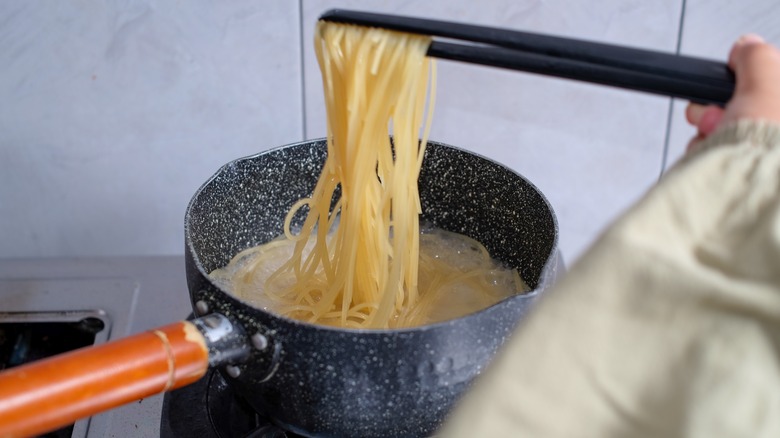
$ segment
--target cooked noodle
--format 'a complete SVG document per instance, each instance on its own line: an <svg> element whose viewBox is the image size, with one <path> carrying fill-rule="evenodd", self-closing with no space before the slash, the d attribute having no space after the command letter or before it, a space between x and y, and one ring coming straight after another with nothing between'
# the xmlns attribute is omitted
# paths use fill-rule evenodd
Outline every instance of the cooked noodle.
<svg viewBox="0 0 780 438"><path fill-rule="evenodd" d="M419 216L421 209L417 183L429 130L435 90L435 66L425 55L431 38L357 26L318 22L314 44L322 73L327 115L328 156L312 196L293 204L284 223L284 237L238 253L226 268L212 272L212 277L237 296L284 315L314 323L361 328L387 328L424 324L465 314L489 306L509 295L528 289L514 270L498 267L481 244L466 237L440 231L422 235L422 241L435 250L421 252ZM453 240L455 248L466 244L469 269L450 265L436 240ZM292 220L299 211L308 211L298 233L291 229ZM342 193L333 208L330 203L338 187ZM463 265L458 252L456 265ZM429 74L431 86L427 94Z"/></svg>

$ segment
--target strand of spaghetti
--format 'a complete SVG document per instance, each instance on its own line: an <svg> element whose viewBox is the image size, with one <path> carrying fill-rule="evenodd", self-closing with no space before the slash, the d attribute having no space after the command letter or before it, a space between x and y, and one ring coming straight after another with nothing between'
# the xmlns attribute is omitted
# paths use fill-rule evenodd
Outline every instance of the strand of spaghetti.
<svg viewBox="0 0 780 438"><path fill-rule="evenodd" d="M284 228L284 233L288 240L295 241L302 239L303 235L302 234L294 235L291 230L291 224L294 217L297 212L304 206L310 206L313 198L303 198L294 203L288 212L286 216L283 228Z"/></svg>
<svg viewBox="0 0 780 438"><path fill-rule="evenodd" d="M348 259L346 277L358 280L354 282L349 282L345 285L342 308L345 312L351 302L361 302L372 298L371 289L375 288L370 278L366 281L360 281L366 276L355 276L358 272L362 274L376 272L370 261L378 260L375 254L379 249L371 237L365 233L365 224L359 225L361 212L372 209L370 203L366 201L366 196L370 199L370 195L365 195L356 191L348 194L346 188L344 191L352 205L346 220L342 219L348 227L353 222L358 223L357 227L359 235L363 239L352 239L349 243L346 251L342 251L341 256L347 255ZM372 162L376 157L376 153L371 153L373 148L364 147L365 141L373 141L370 138L360 142L361 148L350 144L352 139L363 136L372 132L371 126L363 126L357 123L352 123L347 138L347 156L353 156L357 162ZM351 175L345 175L348 179L344 187L363 188L365 192L371 193L372 187L367 166L353 166L355 172ZM379 119L370 110L365 114L361 114L370 122ZM361 240L364 257L358 257L361 248L357 244L357 240ZM390 72L397 59L397 55L391 58ZM391 75L386 75L381 79L384 83L388 82ZM359 297L354 297L356 286L358 292L362 292ZM367 79L362 76L360 81L355 80L354 83L361 83ZM379 103L387 100L375 95ZM364 266L365 269L356 269L361 264L370 266ZM374 111L384 111L380 106ZM354 118L358 111L351 111ZM341 318L346 319L346 311Z"/></svg>
<svg viewBox="0 0 780 438"><path fill-rule="evenodd" d="M285 219L284 232L293 245L291 257L264 280L267 297L281 305L285 314L312 322L361 327L389 327L404 308L417 302L420 198L415 186L425 142L420 143L420 129L425 139L430 128L430 108L426 114L426 87L431 70L425 55L430 38L362 27L320 22L316 30L315 51L322 69L327 119L327 156L322 173L310 198L295 202ZM308 211L299 232L293 235L292 224L305 205ZM252 275L243 275L247 294L256 281ZM336 187L341 187L341 197L331 206ZM258 257L252 264L253 269L270 259ZM396 144L389 143L391 130Z"/></svg>

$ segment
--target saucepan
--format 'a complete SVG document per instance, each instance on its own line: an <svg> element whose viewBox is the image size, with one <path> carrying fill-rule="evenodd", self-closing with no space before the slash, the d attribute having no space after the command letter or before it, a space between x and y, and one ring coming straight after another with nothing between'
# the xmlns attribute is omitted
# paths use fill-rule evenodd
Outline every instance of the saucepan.
<svg viewBox="0 0 780 438"><path fill-rule="evenodd" d="M227 380L253 407L284 427L305 436L376 437L425 436L433 432L461 394L486 365L539 294L560 271L556 219L547 200L529 181L503 166L469 152L429 141L419 182L423 213L421 220L447 230L465 234L483 243L494 257L519 270L522 277L534 287L534 292L509 298L481 312L439 324L396 330L356 330L332 328L298 322L245 304L213 284L207 273L224 265L240 250L279 237L287 211L292 204L311 193L325 158L326 146L324 139L296 144L230 163L200 189L187 210L185 234L187 275L193 306L202 314L216 312L234 319L252 336L265 339L244 364L228 367L224 373Z"/></svg>

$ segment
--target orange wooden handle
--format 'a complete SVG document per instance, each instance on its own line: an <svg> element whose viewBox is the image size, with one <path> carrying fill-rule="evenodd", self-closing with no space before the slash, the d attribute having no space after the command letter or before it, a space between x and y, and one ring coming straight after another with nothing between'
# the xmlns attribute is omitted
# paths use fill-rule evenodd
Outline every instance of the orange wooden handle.
<svg viewBox="0 0 780 438"><path fill-rule="evenodd" d="M0 437L19 437L37 435L74 422L80 419L129 402L195 382L204 375L208 367L208 353L204 338L193 324L185 321L98 346L85 348L11 369L0 373Z"/></svg>

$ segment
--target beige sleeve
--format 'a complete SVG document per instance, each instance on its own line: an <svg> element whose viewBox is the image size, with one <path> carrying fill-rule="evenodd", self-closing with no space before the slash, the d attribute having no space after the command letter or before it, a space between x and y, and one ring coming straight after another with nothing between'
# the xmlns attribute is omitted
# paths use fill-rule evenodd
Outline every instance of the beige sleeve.
<svg viewBox="0 0 780 438"><path fill-rule="evenodd" d="M441 432L440 437L718 437L780 437L780 125L744 121L716 132L697 153L681 162L635 206L622 216L544 297L459 406Z"/></svg>

